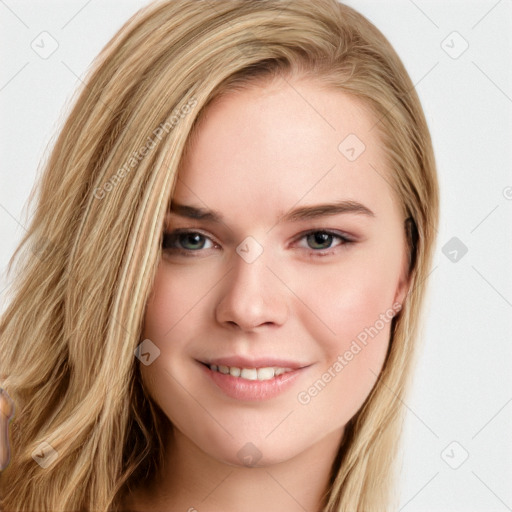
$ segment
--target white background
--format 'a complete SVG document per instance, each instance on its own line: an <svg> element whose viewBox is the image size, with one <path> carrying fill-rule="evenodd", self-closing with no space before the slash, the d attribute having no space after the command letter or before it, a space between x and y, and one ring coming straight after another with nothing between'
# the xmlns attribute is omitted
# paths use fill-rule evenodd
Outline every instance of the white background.
<svg viewBox="0 0 512 512"><path fill-rule="evenodd" d="M430 291L421 354L411 393L403 405L407 410L403 454L401 509L406 512L433 511L512 511L512 379L510 370L512 350L512 175L511 171L512 151L512 0L452 1L402 0L387 1L353 0L348 3L367 16L388 37L404 61L424 106L435 146L441 190L441 222L437 252L429 279ZM0 0L0 141L0 273L5 267L31 215L23 209L38 172L38 165L67 113L66 107L90 63L115 32L145 2L101 0L31 1ZM59 43L56 51L45 60L30 47L45 30ZM444 245L454 237L467 247L468 252L454 261L453 247ZM2 293L7 283L4 277L0 282L0 308L4 300Z"/></svg>

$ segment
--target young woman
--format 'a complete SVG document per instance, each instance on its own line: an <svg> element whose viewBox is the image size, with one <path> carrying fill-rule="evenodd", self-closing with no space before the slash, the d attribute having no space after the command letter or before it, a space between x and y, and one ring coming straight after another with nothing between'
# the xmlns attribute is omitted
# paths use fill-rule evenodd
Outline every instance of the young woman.
<svg viewBox="0 0 512 512"><path fill-rule="evenodd" d="M12 300L0 323L0 385L17 409L9 424L10 461L0 475L1 510L186 511L388 511L394 508L392 464L398 447L403 400L413 365L418 326L438 223L438 188L429 131L415 90L398 56L380 32L358 12L333 0L278 2L172 0L151 4L132 17L102 51L56 143L39 186L35 213L30 228L16 253L29 256L18 263Z"/></svg>

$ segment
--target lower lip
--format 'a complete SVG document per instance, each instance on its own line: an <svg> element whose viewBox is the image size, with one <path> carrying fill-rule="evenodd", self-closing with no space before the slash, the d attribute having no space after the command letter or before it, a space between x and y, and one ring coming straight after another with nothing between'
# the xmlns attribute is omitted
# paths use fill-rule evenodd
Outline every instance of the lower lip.
<svg viewBox="0 0 512 512"><path fill-rule="evenodd" d="M245 379L216 371L212 371L209 367L201 363L203 370L212 381L228 396L234 399L249 401L259 401L268 400L277 396L292 387L306 367L290 371L268 380L262 381Z"/></svg>

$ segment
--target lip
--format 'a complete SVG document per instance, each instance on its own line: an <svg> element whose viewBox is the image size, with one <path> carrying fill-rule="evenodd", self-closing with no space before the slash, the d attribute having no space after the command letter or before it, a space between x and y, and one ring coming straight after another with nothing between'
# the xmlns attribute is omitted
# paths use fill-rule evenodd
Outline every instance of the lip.
<svg viewBox="0 0 512 512"><path fill-rule="evenodd" d="M310 366L297 366L297 363L293 363L282 360L268 359L258 362L258 366L247 365L247 359L242 366L237 366L241 363L240 358L223 358L216 360L221 363L212 362L210 363L200 363L199 365L206 376L211 382L227 396L233 399L241 401L263 401L272 399L290 389L307 369ZM235 366L241 368L259 368L273 366L292 368L292 371L287 372L268 380L263 381L243 379L239 377L235 377L229 374L224 374L217 371L212 371L207 364L219 364L227 366ZM290 363L294 366L285 366ZM237 364L232 363L235 359ZM230 364L225 363L230 360Z"/></svg>

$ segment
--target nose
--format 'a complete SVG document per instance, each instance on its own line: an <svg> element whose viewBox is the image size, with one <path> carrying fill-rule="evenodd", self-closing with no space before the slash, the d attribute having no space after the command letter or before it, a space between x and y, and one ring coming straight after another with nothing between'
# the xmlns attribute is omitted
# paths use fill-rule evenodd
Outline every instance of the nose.
<svg viewBox="0 0 512 512"><path fill-rule="evenodd" d="M219 287L220 294L215 313L217 322L225 327L235 330L252 331L263 326L272 327L283 325L288 317L288 308L286 291L281 283L267 265L264 253L254 261L248 262L236 253L233 257L233 266L231 270L226 276L223 282L223 286Z"/></svg>

